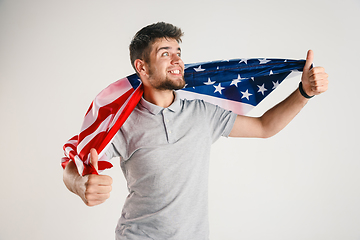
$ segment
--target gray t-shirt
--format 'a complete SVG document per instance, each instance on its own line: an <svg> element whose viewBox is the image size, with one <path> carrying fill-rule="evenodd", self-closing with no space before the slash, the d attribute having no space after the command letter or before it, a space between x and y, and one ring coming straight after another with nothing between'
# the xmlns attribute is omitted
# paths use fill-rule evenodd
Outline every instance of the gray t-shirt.
<svg viewBox="0 0 360 240"><path fill-rule="evenodd" d="M142 99L113 139L111 147L107 150L106 155L112 157L120 156L120 164L127 182L129 193L124 205L123 210L116 229L116 239L134 239L138 240L145 239L180 239L204 240L209 238L208 207L208 176L210 152L211 145L221 136L229 136L237 115L219 107L200 100L181 100L176 97L172 105L165 109L150 103Z"/></svg>

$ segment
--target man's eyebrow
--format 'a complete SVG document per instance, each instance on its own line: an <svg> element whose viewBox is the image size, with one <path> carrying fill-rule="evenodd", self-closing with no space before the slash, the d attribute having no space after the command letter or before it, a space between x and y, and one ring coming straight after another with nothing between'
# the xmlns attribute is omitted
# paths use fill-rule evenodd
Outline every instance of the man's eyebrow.
<svg viewBox="0 0 360 240"><path fill-rule="evenodd" d="M172 48L170 47L166 46L168 47L161 47L158 49L157 50L158 53L160 50L168 50ZM176 49L181 52L181 48L179 47Z"/></svg>

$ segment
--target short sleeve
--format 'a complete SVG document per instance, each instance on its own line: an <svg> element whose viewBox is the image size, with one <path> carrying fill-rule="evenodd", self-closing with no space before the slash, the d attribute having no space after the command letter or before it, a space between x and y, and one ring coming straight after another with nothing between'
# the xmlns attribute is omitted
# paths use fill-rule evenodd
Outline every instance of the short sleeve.
<svg viewBox="0 0 360 240"><path fill-rule="evenodd" d="M226 110L216 105L214 105L210 103L204 103L206 104L207 114L209 121L209 125L212 130L212 141L215 142L218 138L222 136L224 137L228 137L233 127L237 114L231 111Z"/></svg>
<svg viewBox="0 0 360 240"><path fill-rule="evenodd" d="M120 154L119 153L114 146L114 143L112 143L108 145L108 149L106 150L105 154L109 160L110 159L111 159L115 157L120 157Z"/></svg>

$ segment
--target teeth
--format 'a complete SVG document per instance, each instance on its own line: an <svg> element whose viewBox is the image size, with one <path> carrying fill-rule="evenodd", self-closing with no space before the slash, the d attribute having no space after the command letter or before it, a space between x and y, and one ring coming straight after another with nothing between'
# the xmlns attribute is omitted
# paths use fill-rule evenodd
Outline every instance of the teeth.
<svg viewBox="0 0 360 240"><path fill-rule="evenodd" d="M171 73L178 74L180 73L180 70L175 70L171 71Z"/></svg>

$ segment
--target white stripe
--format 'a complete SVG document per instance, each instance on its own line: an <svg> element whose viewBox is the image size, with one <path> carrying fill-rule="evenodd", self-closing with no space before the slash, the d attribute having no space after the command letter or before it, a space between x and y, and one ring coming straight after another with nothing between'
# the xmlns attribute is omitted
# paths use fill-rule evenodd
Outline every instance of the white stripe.
<svg viewBox="0 0 360 240"><path fill-rule="evenodd" d="M77 168L78 169L78 173L82 176L82 175L84 168L84 164L81 160L78 155L76 155L74 160Z"/></svg>
<svg viewBox="0 0 360 240"><path fill-rule="evenodd" d="M94 101L96 101L96 106L99 106L99 108L112 102L118 98L129 90L132 89L132 86L126 77L111 84L106 88L100 92L97 96Z"/></svg>
<svg viewBox="0 0 360 240"><path fill-rule="evenodd" d="M68 162L66 161L72 160L67 157L63 157L62 159L61 157L61 163Z"/></svg>
<svg viewBox="0 0 360 240"><path fill-rule="evenodd" d="M70 140L65 144L71 144L76 146L78 140Z"/></svg>
<svg viewBox="0 0 360 240"><path fill-rule="evenodd" d="M232 101L233 100L222 99L214 97L207 95L191 92L182 90L178 90L177 93L178 93L180 98L191 100L196 99L201 99L205 101L221 107L228 110L232 111L237 114L240 115L244 115L254 108L252 105L240 102Z"/></svg>
<svg viewBox="0 0 360 240"><path fill-rule="evenodd" d="M284 80L298 76L302 74L303 73L296 70L294 70L292 71L291 72Z"/></svg>
<svg viewBox="0 0 360 240"><path fill-rule="evenodd" d="M70 147L66 147L64 150L67 156L70 158L69 154L70 152L71 151L75 151Z"/></svg>

